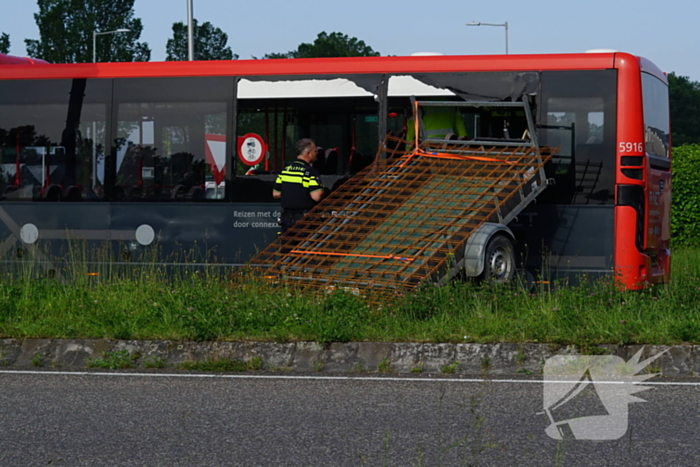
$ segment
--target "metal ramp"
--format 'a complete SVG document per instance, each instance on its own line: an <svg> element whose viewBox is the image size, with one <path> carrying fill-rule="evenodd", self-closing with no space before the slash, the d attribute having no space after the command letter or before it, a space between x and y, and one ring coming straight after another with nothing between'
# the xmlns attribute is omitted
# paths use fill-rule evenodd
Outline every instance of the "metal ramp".
<svg viewBox="0 0 700 467"><path fill-rule="evenodd" d="M292 284L304 291L331 291L339 288L377 297L405 295L422 283L445 283L456 275L463 266L465 245L470 235L486 222L507 224L545 188L544 162L548 159L533 142L424 141L418 149L405 154L388 148L402 146L403 141L388 137L375 163L340 186L288 231L250 260L251 266L261 268L267 277Z"/></svg>

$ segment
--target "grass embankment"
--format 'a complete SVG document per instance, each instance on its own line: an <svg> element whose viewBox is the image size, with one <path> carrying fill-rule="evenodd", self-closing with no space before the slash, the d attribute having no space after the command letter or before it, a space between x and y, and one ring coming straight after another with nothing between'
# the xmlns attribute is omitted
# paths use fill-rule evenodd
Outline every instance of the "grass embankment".
<svg viewBox="0 0 700 467"><path fill-rule="evenodd" d="M540 289L532 294L517 286L491 287L460 283L441 288L426 287L400 305L379 307L367 305L361 298L345 293L330 294L322 300L296 295L291 291L252 281L236 286L218 276L191 273L174 282L163 277L156 267L146 267L127 278L116 278L100 284L89 275L69 285L53 279L32 279L33 274L7 275L0 279L0 336L20 338L30 337L197 340L354 341L479 342L534 342L584 345L609 344L671 344L685 342L700 343L700 249L675 250L671 285L633 292L621 292L609 283L588 284L574 288Z"/></svg>

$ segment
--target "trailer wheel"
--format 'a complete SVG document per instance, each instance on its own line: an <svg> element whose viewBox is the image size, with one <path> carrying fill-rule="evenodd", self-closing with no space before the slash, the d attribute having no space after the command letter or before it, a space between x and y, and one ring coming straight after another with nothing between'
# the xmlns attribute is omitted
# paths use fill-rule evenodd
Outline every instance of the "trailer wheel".
<svg viewBox="0 0 700 467"><path fill-rule="evenodd" d="M501 284L511 281L515 275L516 270L514 249L512 241L504 235L497 235L490 240L487 246L484 261L484 269L481 275L479 276L481 280L495 284Z"/></svg>

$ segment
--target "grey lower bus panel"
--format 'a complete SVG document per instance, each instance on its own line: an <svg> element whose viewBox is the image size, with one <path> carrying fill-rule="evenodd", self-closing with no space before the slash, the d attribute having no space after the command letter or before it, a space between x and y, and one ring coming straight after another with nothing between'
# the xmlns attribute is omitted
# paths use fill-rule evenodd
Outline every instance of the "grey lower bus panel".
<svg viewBox="0 0 700 467"><path fill-rule="evenodd" d="M90 252L109 244L114 263L121 266L136 265L147 262L178 269L206 266L229 268L241 266L276 238L278 229L274 215L280 208L276 203L226 203L204 204L180 203L84 203L4 202L0 204L0 264L8 265L39 261L51 268L66 261L71 246L87 252L87 256L76 256L75 260L82 258L98 266L104 257L89 256ZM613 267L614 206L543 205L534 203L508 225L516 239L516 263L539 280L574 279L578 276L596 277L611 274ZM154 241L148 245L139 244L135 232L144 224L154 230ZM36 227L38 238L32 243L24 243L22 228L31 224ZM465 267L475 260L474 255L466 253ZM31 228L24 228L25 238ZM478 275L476 266L471 272Z"/></svg>

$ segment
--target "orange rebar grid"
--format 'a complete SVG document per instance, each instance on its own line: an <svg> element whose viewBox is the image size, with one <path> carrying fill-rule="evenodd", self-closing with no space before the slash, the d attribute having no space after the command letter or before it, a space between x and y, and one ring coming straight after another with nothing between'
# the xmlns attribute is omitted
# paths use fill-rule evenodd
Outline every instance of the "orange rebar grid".
<svg viewBox="0 0 700 467"><path fill-rule="evenodd" d="M469 235L485 222L499 222L499 212L517 202L516 194L527 185L546 160L535 147L498 147L424 144L407 155L397 149L404 141L389 137L381 152L374 163L339 187L282 236L251 259L250 264L261 268L266 275L273 274L304 291L326 291L341 287L378 292L382 295L398 296L410 291L423 282L436 282L462 254Z"/></svg>

